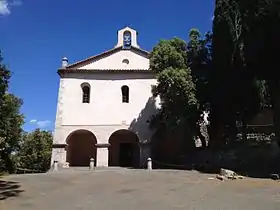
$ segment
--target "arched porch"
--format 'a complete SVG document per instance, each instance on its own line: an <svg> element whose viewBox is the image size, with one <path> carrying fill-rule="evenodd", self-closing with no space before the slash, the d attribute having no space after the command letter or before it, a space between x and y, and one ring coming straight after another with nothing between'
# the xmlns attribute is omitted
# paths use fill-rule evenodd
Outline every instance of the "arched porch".
<svg viewBox="0 0 280 210"><path fill-rule="evenodd" d="M137 135L131 131L124 129L123 129L115 131L110 137L109 140L110 145L109 150L109 166L114 166L129 167L138 168L140 165L140 153L139 140Z"/></svg>
<svg viewBox="0 0 280 210"><path fill-rule="evenodd" d="M67 145L66 154L66 160L69 164L71 166L89 166L90 158L94 158L96 164L96 156L97 150L95 145L97 144L97 140L95 135L91 132L87 130L76 130L69 135L66 140Z"/></svg>

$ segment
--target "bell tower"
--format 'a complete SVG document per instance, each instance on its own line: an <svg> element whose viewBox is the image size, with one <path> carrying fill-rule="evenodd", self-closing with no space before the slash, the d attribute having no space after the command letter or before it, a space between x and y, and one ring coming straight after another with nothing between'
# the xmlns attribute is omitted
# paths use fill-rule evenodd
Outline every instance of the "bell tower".
<svg viewBox="0 0 280 210"><path fill-rule="evenodd" d="M123 47L123 49L130 49L130 47L133 47L140 48L138 44L137 43L137 34L139 34L135 30L128 27L125 27L125 28L118 31L118 42L115 48L119 47Z"/></svg>

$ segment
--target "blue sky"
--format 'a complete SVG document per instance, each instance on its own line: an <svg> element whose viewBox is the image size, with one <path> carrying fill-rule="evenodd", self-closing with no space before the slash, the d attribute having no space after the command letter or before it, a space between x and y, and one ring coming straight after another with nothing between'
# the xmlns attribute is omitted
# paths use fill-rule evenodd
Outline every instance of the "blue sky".
<svg viewBox="0 0 280 210"><path fill-rule="evenodd" d="M0 48L3 54L4 61L13 73L10 85L10 92L25 100L21 111L26 116L25 130L30 131L37 127L53 131L55 118L59 78L56 72L60 66L62 57L67 56L70 63L100 53L113 47L117 40L117 31L127 25L139 31L138 43L144 50L151 50L160 39L169 39L175 36L187 40L189 28L197 28L203 33L211 29L214 1L201 0L109 0L0 0Z"/></svg>

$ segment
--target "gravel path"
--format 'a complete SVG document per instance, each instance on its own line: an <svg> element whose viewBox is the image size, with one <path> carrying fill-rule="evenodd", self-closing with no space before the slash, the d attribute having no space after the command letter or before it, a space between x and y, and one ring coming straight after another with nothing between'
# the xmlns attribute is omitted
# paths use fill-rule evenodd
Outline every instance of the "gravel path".
<svg viewBox="0 0 280 210"><path fill-rule="evenodd" d="M19 175L8 176L1 180L0 185L0 210L16 210L20 209L27 210L94 210L183 210L195 209L199 210L206 209L214 210L223 209L228 210L241 209L264 210L280 209L280 183L272 180L251 179L247 178L243 180L228 180L223 182L215 179L213 181L207 178L216 176L212 175L202 174L192 171L158 170L150 171L140 170L99 170L91 172L87 171L65 171L43 174Z"/></svg>

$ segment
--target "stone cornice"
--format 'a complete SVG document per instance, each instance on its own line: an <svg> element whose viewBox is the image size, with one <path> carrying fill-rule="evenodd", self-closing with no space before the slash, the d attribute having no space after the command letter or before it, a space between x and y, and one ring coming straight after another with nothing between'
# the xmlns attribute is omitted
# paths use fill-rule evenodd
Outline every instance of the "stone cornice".
<svg viewBox="0 0 280 210"><path fill-rule="evenodd" d="M155 76L155 72L151 70L147 69L79 69L71 68L69 69L58 69L58 72L57 72L62 78L65 74L74 73L109 73L129 73L127 74L134 73L139 73L150 74L154 74Z"/></svg>
<svg viewBox="0 0 280 210"><path fill-rule="evenodd" d="M94 147L99 148L108 148L112 145L109 143L98 143L94 145L96 146ZM67 145L68 144L54 144L53 143L52 148L58 149L62 148L60 149L66 149ZM146 145L148 145L151 143L149 142L140 142L142 141L138 142L139 145L144 145L142 146Z"/></svg>
<svg viewBox="0 0 280 210"><path fill-rule="evenodd" d="M111 146L111 144L109 143L99 143L95 144L95 147L98 148L107 148Z"/></svg>
<svg viewBox="0 0 280 210"><path fill-rule="evenodd" d="M54 144L53 143L52 148L66 148L67 144Z"/></svg>

